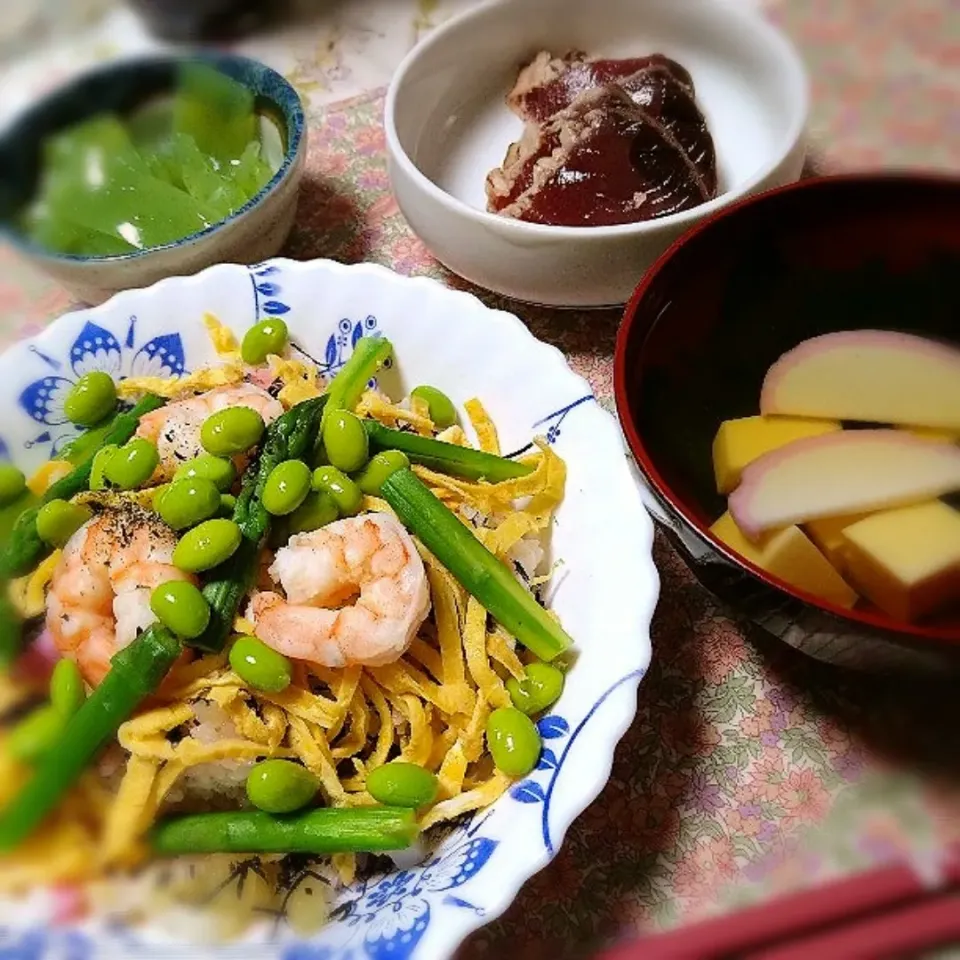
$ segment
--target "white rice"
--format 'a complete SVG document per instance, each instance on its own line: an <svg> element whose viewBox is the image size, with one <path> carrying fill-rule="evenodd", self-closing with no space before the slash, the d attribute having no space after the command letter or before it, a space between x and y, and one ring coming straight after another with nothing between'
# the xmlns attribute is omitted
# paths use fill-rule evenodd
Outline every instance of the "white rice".
<svg viewBox="0 0 960 960"><path fill-rule="evenodd" d="M520 539L511 549L508 553L509 559L517 563L522 570L528 582L535 577L543 561L545 552L539 538L531 535Z"/></svg>
<svg viewBox="0 0 960 960"><path fill-rule="evenodd" d="M255 762L248 760L237 760L227 759L198 765L187 769L170 790L165 801L165 807L206 809L211 806L233 808L244 805L246 778ZM188 735L201 743L210 744L225 740L238 739L239 735L232 721L217 704L209 701L197 701L191 705L197 719Z"/></svg>

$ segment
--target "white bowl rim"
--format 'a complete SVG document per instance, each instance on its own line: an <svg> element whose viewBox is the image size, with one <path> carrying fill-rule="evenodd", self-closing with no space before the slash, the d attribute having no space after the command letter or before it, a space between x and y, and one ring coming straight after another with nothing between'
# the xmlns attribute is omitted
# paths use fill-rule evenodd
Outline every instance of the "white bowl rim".
<svg viewBox="0 0 960 960"><path fill-rule="evenodd" d="M810 109L810 81L798 52L785 35L759 12L745 6L735 6L731 0L711 0L711 6L738 22L745 33L752 33L758 44L765 44L775 49L789 83L795 106L794 115L787 134L763 165L745 182L707 202L678 213L646 221L610 226L563 226L533 223L503 216L474 207L444 190L420 170L400 143L395 121L398 93L409 72L424 53L443 44L449 34L497 9L507 11L519 0L486 0L480 4L448 20L410 50L395 72L386 94L383 123L388 150L391 157L416 184L438 202L476 223L502 229L506 234L576 239L631 236L655 232L662 226L687 226L753 192L774 172L804 136Z"/></svg>

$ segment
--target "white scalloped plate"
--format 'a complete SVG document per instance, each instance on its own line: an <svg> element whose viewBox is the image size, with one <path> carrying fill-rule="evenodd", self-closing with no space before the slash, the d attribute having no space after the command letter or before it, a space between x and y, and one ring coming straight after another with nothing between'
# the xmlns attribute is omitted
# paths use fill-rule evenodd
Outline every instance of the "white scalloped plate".
<svg viewBox="0 0 960 960"><path fill-rule="evenodd" d="M576 641L579 656L560 702L540 724L546 747L540 767L493 806L447 833L425 864L356 884L341 900L336 919L308 943L283 930L274 938L262 930L230 948L184 944L159 925L121 929L92 920L72 929L52 925L49 900L35 896L28 905L0 904L0 953L7 960L248 956L255 940L257 957L285 960L362 960L448 957L467 934L504 912L523 883L551 860L572 820L596 797L609 776L615 746L635 715L637 686L650 660L649 625L659 591L652 555L652 526L628 465L618 423L597 405L588 384L570 370L559 351L536 340L514 315L486 308L475 298L426 279L406 279L378 266L276 260L254 267L219 265L194 277L168 279L147 290L124 292L103 306L63 316L40 335L0 355L0 452L28 470L49 457L74 432L62 415L62 400L71 382L88 369L106 369L116 376L193 370L215 359L201 318L208 311L239 332L268 315L283 316L295 340L330 372L339 369L359 335L386 335L395 344L397 363L383 375L386 389L398 397L418 383L436 384L459 404L476 395L496 420L505 452L525 446L534 435L545 435L569 465L567 492L551 534L552 556L564 562L547 599Z"/></svg>

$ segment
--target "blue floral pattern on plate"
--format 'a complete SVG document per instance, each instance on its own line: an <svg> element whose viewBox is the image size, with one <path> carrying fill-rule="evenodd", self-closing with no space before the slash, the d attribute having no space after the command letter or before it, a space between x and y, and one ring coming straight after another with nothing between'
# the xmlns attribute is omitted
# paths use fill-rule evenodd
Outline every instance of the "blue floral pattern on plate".
<svg viewBox="0 0 960 960"><path fill-rule="evenodd" d="M92 960L94 953L93 943L78 931L34 928L23 932L19 932L0 929L0 960Z"/></svg>
<svg viewBox="0 0 960 960"><path fill-rule="evenodd" d="M591 393L577 399L558 410L538 420L531 426L535 429L547 425L546 442L553 445L560 437L562 423L571 412L582 405L589 402L595 402L595 396Z"/></svg>
<svg viewBox="0 0 960 960"><path fill-rule="evenodd" d="M568 721L555 713L542 718L536 723L544 745L538 765L534 773L526 779L515 784L509 791L510 796L519 803L530 804L542 803L542 837L545 849L552 855L555 851L555 844L551 834L549 818L552 797L555 785L571 749L593 716L613 692L626 683L642 679L643 671L633 671L616 682L600 697L572 733ZM535 778L544 771L548 772L545 786ZM565 741L562 750L558 749L560 741Z"/></svg>
<svg viewBox="0 0 960 960"><path fill-rule="evenodd" d="M381 335L376 316L368 315L361 320L353 321L345 317L338 321L337 328L326 340L323 359L311 357L321 374L328 379L333 376L343 367L359 340L365 336L376 337ZM282 317L291 312L291 307L280 298L283 294L281 279L282 271L276 264L267 263L251 266L250 273L254 302L254 315L257 322L272 317ZM369 384L372 389L376 387L377 381L374 377ZM391 365L389 359L385 366Z"/></svg>
<svg viewBox="0 0 960 960"><path fill-rule="evenodd" d="M251 268L250 273L254 299L254 314L256 322L271 317L282 317L290 312L290 306L278 298L282 293L282 288L278 276L281 272L279 267L269 263L257 265Z"/></svg>
<svg viewBox="0 0 960 960"><path fill-rule="evenodd" d="M115 378L150 376L170 377L183 375L187 371L183 340L178 332L159 335L138 346L136 316L131 316L122 341L108 330L89 319L70 346L67 356L61 360L33 346L29 349L44 372L22 390L18 399L19 408L44 429L24 443L27 448L50 445L49 456L55 455L65 442L77 435L79 428L69 422L64 412L65 399L79 378L91 372L103 371ZM4 451L7 444L0 442Z"/></svg>
<svg viewBox="0 0 960 960"><path fill-rule="evenodd" d="M476 835L488 817L483 816L455 830L443 845L443 849L415 869L405 870L363 882L343 900L334 912L334 922L342 928L338 949L297 944L287 947L282 960L406 960L414 957L417 947L429 927L433 912L446 907L483 913L482 909L460 896L448 892L465 886L484 868L499 845L499 841Z"/></svg>

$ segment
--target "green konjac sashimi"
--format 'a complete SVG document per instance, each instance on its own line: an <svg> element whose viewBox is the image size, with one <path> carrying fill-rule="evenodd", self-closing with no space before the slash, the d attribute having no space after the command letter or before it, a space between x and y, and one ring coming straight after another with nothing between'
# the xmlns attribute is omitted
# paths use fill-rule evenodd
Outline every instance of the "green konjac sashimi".
<svg viewBox="0 0 960 960"><path fill-rule="evenodd" d="M57 253L93 256L122 255L174 242L227 218L257 194L276 171L265 155L254 95L250 90L211 67L196 62L182 67L173 97L148 104L127 118L104 112L56 133L45 142L38 193L21 218L24 231L38 244Z"/></svg>

